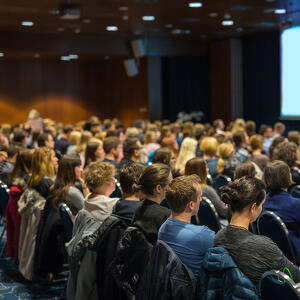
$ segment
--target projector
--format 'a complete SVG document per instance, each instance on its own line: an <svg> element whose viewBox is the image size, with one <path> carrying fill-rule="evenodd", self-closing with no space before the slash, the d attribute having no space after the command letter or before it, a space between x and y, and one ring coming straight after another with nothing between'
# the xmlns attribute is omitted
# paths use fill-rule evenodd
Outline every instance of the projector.
<svg viewBox="0 0 300 300"><path fill-rule="evenodd" d="M75 4L64 4L58 9L57 14L58 14L60 19L67 20L76 20L80 18L81 16L81 12L79 6Z"/></svg>

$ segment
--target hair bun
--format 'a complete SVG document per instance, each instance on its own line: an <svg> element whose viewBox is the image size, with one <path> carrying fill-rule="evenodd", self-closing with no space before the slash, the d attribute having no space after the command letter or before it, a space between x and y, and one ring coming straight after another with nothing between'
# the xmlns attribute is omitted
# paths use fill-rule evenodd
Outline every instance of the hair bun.
<svg viewBox="0 0 300 300"><path fill-rule="evenodd" d="M234 189L228 186L223 186L221 189L221 199L225 204L229 204L229 205L239 200L238 192Z"/></svg>
<svg viewBox="0 0 300 300"><path fill-rule="evenodd" d="M140 185L136 183L135 182L132 186L132 188L134 192L135 193L136 193L142 190L142 185Z"/></svg>

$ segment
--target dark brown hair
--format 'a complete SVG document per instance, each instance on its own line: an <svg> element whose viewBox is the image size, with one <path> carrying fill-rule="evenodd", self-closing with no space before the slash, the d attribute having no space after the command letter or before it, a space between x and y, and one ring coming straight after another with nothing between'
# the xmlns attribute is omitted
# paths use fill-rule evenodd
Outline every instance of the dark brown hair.
<svg viewBox="0 0 300 300"><path fill-rule="evenodd" d="M111 137L106 137L105 140L104 138L103 149L106 154L109 154L110 152L113 148L115 149L119 146L120 142L119 138L115 136L109 136Z"/></svg>
<svg viewBox="0 0 300 300"><path fill-rule="evenodd" d="M51 186L49 196L51 199L53 207L57 209L60 203L65 203L70 187L75 185L76 177L75 171L75 167L80 166L81 164L81 160L75 156L64 155L60 160L58 170L54 184Z"/></svg>
<svg viewBox="0 0 300 300"><path fill-rule="evenodd" d="M154 154L152 160L153 163L163 163L167 165L169 165L172 155L172 153L170 149L166 147L162 147L162 148L157 149Z"/></svg>
<svg viewBox="0 0 300 300"><path fill-rule="evenodd" d="M289 166L284 162L282 161L276 160L272 162L267 164L264 170L263 175L263 180L267 188L268 189L272 192L280 191L281 190L287 188L291 185L292 181L291 180L291 175Z"/></svg>
<svg viewBox="0 0 300 300"><path fill-rule="evenodd" d="M241 212L247 207L255 203L258 207L262 203L265 198L265 188L263 182L256 178L252 178L242 177L226 185L221 188L221 200L226 204L230 205L232 212Z"/></svg>
<svg viewBox="0 0 300 300"><path fill-rule="evenodd" d="M256 173L256 171L254 166L252 162L242 162L244 163L240 163L236 168L234 172L234 178L237 179L243 177L255 177Z"/></svg>
<svg viewBox="0 0 300 300"><path fill-rule="evenodd" d="M96 158L95 153L100 145L100 143L96 142L89 142L87 145L85 152L85 163L84 167L86 167L92 162L96 161Z"/></svg>
<svg viewBox="0 0 300 300"><path fill-rule="evenodd" d="M185 209L187 205L190 201L197 202L197 191L194 185L200 183L200 180L198 176L194 174L194 175L185 176L181 176L176 178L172 181L167 189L166 195L166 199L168 204L172 211L176 213L182 213Z"/></svg>
<svg viewBox="0 0 300 300"><path fill-rule="evenodd" d="M245 129L249 137L250 137L256 133L256 125L254 121L250 120L248 120L245 125Z"/></svg>
<svg viewBox="0 0 300 300"><path fill-rule="evenodd" d="M155 187L158 185L164 186L168 185L168 181L169 175L171 171L170 167L164 164L160 164L158 163L147 167L141 175L139 179L138 183L133 185L133 191L136 192L141 191L146 195L154 195Z"/></svg>
<svg viewBox="0 0 300 300"><path fill-rule="evenodd" d="M138 144L137 146L138 138L132 137L134 138L128 138L124 141L123 146L123 150L124 158L130 159L134 153L134 151L139 149L139 148Z"/></svg>
<svg viewBox="0 0 300 300"><path fill-rule="evenodd" d="M241 147L244 142L245 144L245 132L241 130L236 131L233 135L233 141L236 147Z"/></svg>
<svg viewBox="0 0 300 300"><path fill-rule="evenodd" d="M293 142L298 146L299 146L300 140L300 135L299 131L290 131L288 134L288 140L289 142Z"/></svg>
<svg viewBox="0 0 300 300"><path fill-rule="evenodd" d="M275 138L272 143L269 149L269 156L271 160L274 160L273 155L274 157L274 151L277 145L285 141L285 138L281 136L279 136Z"/></svg>

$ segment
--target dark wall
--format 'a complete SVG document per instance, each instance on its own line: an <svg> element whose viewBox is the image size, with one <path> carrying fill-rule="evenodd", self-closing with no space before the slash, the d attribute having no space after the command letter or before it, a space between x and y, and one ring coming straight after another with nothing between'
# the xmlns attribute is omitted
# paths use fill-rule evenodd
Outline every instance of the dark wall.
<svg viewBox="0 0 300 300"><path fill-rule="evenodd" d="M208 57L164 57L162 60L162 70L163 92L163 118L175 121L179 112L183 111L188 113L194 111L202 111L204 114L204 121L208 121L210 114L210 96L209 61Z"/></svg>

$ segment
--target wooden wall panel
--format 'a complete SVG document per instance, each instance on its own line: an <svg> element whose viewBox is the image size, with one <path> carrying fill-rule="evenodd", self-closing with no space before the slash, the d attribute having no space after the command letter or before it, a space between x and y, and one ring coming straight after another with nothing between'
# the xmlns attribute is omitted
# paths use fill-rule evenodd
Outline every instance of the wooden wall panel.
<svg viewBox="0 0 300 300"><path fill-rule="evenodd" d="M0 61L0 123L18 123L26 121L28 113L32 108L36 108L44 118L49 117L59 122L72 123L85 119L92 115L98 115L100 119L118 117L128 126L134 119L149 118L148 108L147 63L146 58L141 61L139 75L131 78L126 75L121 58L116 60L81 61L65 62L52 60L40 61ZM147 112L141 112L140 108L146 108Z"/></svg>

